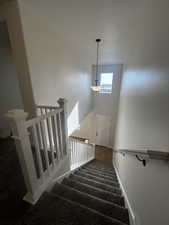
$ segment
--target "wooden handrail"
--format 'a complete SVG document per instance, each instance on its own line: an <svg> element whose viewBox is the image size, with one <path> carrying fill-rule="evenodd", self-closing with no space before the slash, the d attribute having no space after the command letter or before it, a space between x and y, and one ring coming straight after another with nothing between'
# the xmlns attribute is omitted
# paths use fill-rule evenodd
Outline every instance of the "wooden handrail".
<svg viewBox="0 0 169 225"><path fill-rule="evenodd" d="M153 159L160 160L169 161L169 152L161 151L149 150L141 149L143 150L127 149L118 149L114 150L115 153L119 153L125 156L127 154L136 156L136 157L138 160L143 162L144 165L144 162L146 166L146 160L149 159Z"/></svg>
<svg viewBox="0 0 169 225"><path fill-rule="evenodd" d="M47 113L48 114L43 114L34 118L30 120L26 121L26 127L29 127L38 122L42 120L50 118L50 117L55 115L63 111L63 108L61 108L57 109L59 108L56 109L52 111Z"/></svg>
<svg viewBox="0 0 169 225"><path fill-rule="evenodd" d="M41 105L39 105L35 106L40 109L42 108L43 109L59 109L60 107L53 106Z"/></svg>
<svg viewBox="0 0 169 225"><path fill-rule="evenodd" d="M92 145L92 146L96 144L90 143L89 142L87 143L86 144L85 140L89 140L90 139L80 138L74 136L70 136L69 139L75 140L81 143L88 145Z"/></svg>

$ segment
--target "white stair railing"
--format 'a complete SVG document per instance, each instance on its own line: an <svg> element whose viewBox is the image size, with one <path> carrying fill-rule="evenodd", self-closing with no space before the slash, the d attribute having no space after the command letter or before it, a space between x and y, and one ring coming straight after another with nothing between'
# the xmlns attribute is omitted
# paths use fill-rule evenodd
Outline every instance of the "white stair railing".
<svg viewBox="0 0 169 225"><path fill-rule="evenodd" d="M68 148L67 118L66 101L65 99L59 99L58 103L60 107L53 107L43 106L37 107L41 110L41 115L27 121L28 114L22 110L13 110L8 112L7 117L10 118L13 137L15 139L16 147L24 177L27 188L27 194L23 199L33 204L37 202L37 201L48 186L54 177L56 173L58 168L58 164L65 156L69 155Z"/></svg>
<svg viewBox="0 0 169 225"><path fill-rule="evenodd" d="M82 141L81 141L76 138L69 137L70 149L71 152L70 156L71 160L71 170L73 170L77 168L94 159L95 157L95 145L93 144L86 143Z"/></svg>

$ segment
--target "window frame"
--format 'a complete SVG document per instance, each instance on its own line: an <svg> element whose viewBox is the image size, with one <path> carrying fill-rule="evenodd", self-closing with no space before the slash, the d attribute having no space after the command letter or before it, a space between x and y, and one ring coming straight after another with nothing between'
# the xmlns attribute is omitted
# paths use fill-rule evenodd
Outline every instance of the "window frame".
<svg viewBox="0 0 169 225"><path fill-rule="evenodd" d="M104 91L104 88L99 91L100 94L112 94L112 89L113 83L114 73L112 72L104 72L102 71L99 75L99 84L101 87L102 74L112 74L112 78L111 89L110 91Z"/></svg>

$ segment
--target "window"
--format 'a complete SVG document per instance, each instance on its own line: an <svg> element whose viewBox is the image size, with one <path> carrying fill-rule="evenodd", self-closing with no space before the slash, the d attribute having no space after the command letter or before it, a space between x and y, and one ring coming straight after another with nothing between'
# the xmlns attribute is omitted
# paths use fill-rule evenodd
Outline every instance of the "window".
<svg viewBox="0 0 169 225"><path fill-rule="evenodd" d="M100 76L100 84L101 88L100 93L108 93L106 94L112 93L112 87L113 77L113 73L101 73Z"/></svg>

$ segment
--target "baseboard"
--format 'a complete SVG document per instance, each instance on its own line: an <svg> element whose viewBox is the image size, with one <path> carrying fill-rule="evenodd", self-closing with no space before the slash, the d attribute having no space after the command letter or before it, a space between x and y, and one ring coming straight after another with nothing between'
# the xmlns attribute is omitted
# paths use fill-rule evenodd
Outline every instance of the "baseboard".
<svg viewBox="0 0 169 225"><path fill-rule="evenodd" d="M128 197L124 187L121 180L117 169L115 165L114 166L118 180L123 194L125 200L125 204L129 211L131 221L132 225L137 225L136 221L136 217L134 212L132 208Z"/></svg>

